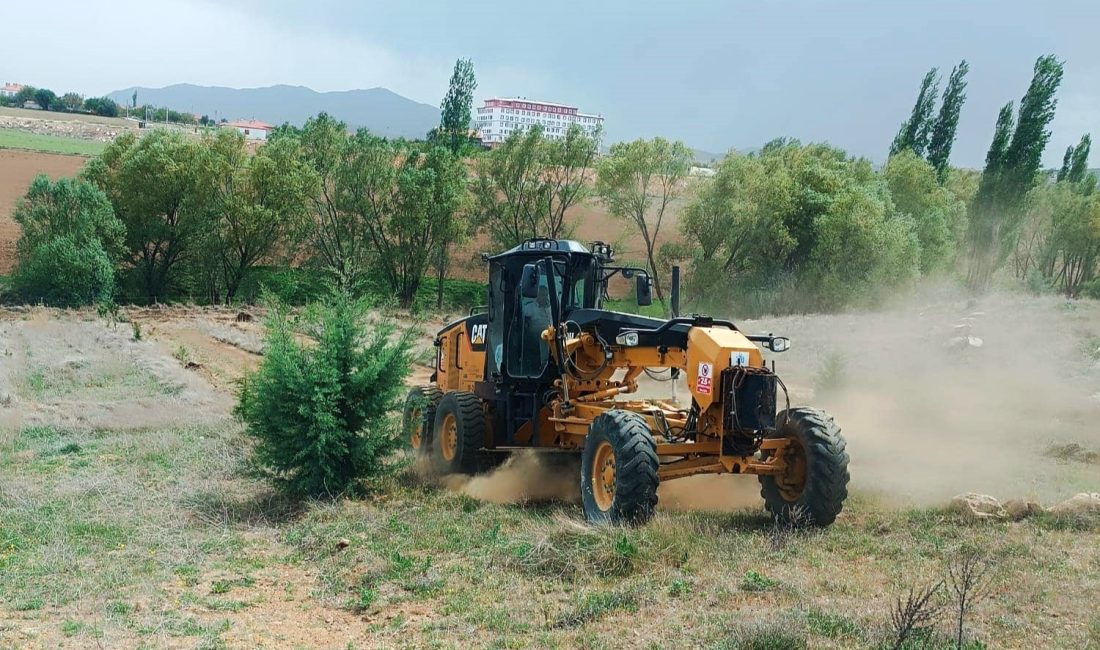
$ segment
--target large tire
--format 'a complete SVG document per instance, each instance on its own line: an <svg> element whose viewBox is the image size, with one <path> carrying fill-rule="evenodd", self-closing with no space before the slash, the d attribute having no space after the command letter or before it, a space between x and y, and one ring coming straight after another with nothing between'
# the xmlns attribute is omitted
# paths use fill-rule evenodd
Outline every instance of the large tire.
<svg viewBox="0 0 1100 650"><path fill-rule="evenodd" d="M433 431L433 463L437 472L441 474L477 474L480 466L479 450L483 449L487 428L486 416L480 399L471 392L457 391L447 393L440 402L436 410Z"/></svg>
<svg viewBox="0 0 1100 650"><path fill-rule="evenodd" d="M788 438L792 440L790 469L783 475L760 475L761 493L768 511L780 522L798 525L825 526L832 524L842 509L847 493L849 457L845 450L846 443L835 420L823 411L809 408L797 408L777 414L777 428L767 438Z"/></svg>
<svg viewBox="0 0 1100 650"><path fill-rule="evenodd" d="M443 393L436 385L413 387L408 393L403 412L402 428L404 440L408 443L413 450L419 454L425 454L431 447L432 438L431 434L435 419L435 412L439 403L443 397Z"/></svg>
<svg viewBox="0 0 1100 650"><path fill-rule="evenodd" d="M642 525L652 517L657 503L658 471L659 462L654 439L645 419L638 413L622 410L610 410L596 417L589 427L581 462L581 491L582 505L586 520L596 524L615 524Z"/></svg>

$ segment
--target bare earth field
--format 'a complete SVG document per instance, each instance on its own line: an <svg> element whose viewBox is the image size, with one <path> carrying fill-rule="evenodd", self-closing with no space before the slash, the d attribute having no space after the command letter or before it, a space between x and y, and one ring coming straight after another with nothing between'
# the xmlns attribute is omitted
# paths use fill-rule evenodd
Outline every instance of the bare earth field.
<svg viewBox="0 0 1100 650"><path fill-rule="evenodd" d="M19 237L20 229L12 219L11 214L18 200L24 196L31 181L37 174L43 173L54 179L63 176L73 176L81 170L87 161L85 157L16 150L0 149L0 273L9 273L15 264L15 245Z"/></svg>
<svg viewBox="0 0 1100 650"><path fill-rule="evenodd" d="M297 504L283 502L246 473L249 442L230 415L236 380L262 358L261 327L227 310L186 308L131 310L127 322L110 324L85 311L28 310L0 312L0 647L45 648L705 647L768 647L879 648L890 605L903 590L940 579L950 558L967 548L980 548L993 565L985 593L966 624L972 648L1099 648L1100 521L1044 514L1019 521L971 520L945 508L951 494L973 489L1003 498L1032 496L1046 505L1100 487L1100 464L1088 454L1051 453L1065 443L1100 451L1100 305L1052 298L1000 296L974 303L938 290L876 314L784 318L742 324L747 330L788 332L796 347L777 361L794 399L832 409L850 441L853 495L834 527L800 534L775 528L762 513L749 477L701 477L664 484L657 519L640 529L596 529L582 523L572 467L547 468L532 456L519 457L491 475L431 487L410 472L392 480L375 499ZM951 347L961 320L983 346ZM788 645L751 645L763 639L788 639ZM668 385L646 385L648 394L668 393ZM419 358L428 359L429 337L424 337ZM414 381L423 381L430 369L419 366Z"/></svg>

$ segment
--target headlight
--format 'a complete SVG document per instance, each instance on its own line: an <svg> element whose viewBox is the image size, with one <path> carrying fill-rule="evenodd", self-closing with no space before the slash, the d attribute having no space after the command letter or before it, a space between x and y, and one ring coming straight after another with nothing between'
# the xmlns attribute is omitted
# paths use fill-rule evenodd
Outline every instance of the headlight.
<svg viewBox="0 0 1100 650"><path fill-rule="evenodd" d="M617 344L629 347L637 346L639 342L639 336L637 331L629 331L618 334L615 339Z"/></svg>
<svg viewBox="0 0 1100 650"><path fill-rule="evenodd" d="M774 352L784 352L790 349L790 340L785 337L775 337L771 339L769 347Z"/></svg>

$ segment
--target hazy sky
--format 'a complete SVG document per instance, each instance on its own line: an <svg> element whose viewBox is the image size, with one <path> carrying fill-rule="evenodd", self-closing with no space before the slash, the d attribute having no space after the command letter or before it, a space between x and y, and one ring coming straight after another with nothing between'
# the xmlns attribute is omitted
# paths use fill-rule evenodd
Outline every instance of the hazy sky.
<svg viewBox="0 0 1100 650"><path fill-rule="evenodd" d="M1064 148L1088 131L1100 138L1100 2L899 1L791 2L712 0L463 0L314 1L270 0L114 0L110 3L56 0L48 4L3 2L0 79L95 95L133 85L157 87L182 82L243 87L282 83L331 90L384 86L417 101L439 104L455 57L473 57L479 81L478 97L518 95L572 104L604 115L610 141L660 134L708 151L755 147L779 135L829 142L879 161L913 103L921 75L933 65L946 74L962 57L970 61L969 93L952 162L966 166L981 166L999 106L1023 96L1037 55L1054 53L1067 62L1046 165L1059 165ZM1092 154L1092 166L1100 166L1100 145Z"/></svg>

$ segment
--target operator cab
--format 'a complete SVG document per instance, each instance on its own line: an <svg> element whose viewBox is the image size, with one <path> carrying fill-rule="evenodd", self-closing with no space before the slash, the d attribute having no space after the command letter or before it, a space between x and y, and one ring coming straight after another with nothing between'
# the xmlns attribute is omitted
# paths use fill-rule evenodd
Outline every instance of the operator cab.
<svg viewBox="0 0 1100 650"><path fill-rule="evenodd" d="M485 378L499 382L505 378L524 380L543 380L559 374L550 366L550 344L542 339L542 333L552 324L568 321L576 311L602 309L607 296L607 283L615 273L623 273L624 277L638 277L638 303L645 306L651 303L648 274L643 270L609 265L613 260L613 248L601 242L594 242L592 251L573 240L531 239L505 252L488 258L489 266L487 350Z"/></svg>
<svg viewBox="0 0 1100 650"><path fill-rule="evenodd" d="M475 383L474 390L477 395L496 404L494 431L497 445L515 444L515 432L530 422L537 428L538 412L545 405L549 389L562 372L552 360L551 343L542 338L548 326L564 323L579 327L587 324L599 315L608 316L604 309L608 282L616 274L637 279L637 296L639 305L651 304L649 275L642 269L613 266L613 248L601 242L593 242L591 250L573 240L531 239L503 253L487 258L489 269L487 324L485 340L485 370L482 381ZM635 326L654 327L663 321L623 314Z"/></svg>

